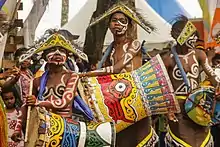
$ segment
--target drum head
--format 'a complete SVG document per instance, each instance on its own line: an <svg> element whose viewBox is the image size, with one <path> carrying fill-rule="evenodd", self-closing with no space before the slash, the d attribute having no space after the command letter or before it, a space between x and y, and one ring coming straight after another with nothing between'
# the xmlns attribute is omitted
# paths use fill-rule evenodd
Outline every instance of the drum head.
<svg viewBox="0 0 220 147"><path fill-rule="evenodd" d="M191 93L185 103L185 110L189 118L195 122L195 123L200 125L203 126L208 126L212 124L212 116L214 108L212 107L215 107L213 99L214 99L214 88L212 87L204 87L200 88Z"/></svg>

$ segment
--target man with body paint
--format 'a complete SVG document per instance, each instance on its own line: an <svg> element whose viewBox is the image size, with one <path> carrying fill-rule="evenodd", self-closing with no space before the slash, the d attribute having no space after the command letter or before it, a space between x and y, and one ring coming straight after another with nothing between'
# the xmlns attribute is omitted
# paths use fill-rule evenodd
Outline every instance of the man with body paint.
<svg viewBox="0 0 220 147"><path fill-rule="evenodd" d="M165 138L166 145L169 147L181 147L213 147L213 141L212 137L210 133L210 128L197 124L187 116L184 106L188 96L192 90L198 88L199 84L200 66L209 77L212 83L216 86L220 82L220 78L217 76L212 68L209 64L208 58L203 50L196 49L195 44L198 39L198 33L194 25L184 16L177 17L177 21L172 25L171 36L175 39L177 43L172 47L171 51L166 53L162 57L169 74L175 93L176 97L178 100L181 110L181 114L173 114L172 112L168 114L169 122L168 121L169 126L168 131ZM176 57L178 57L182 66L183 67L179 66ZM185 71L186 78L184 78L184 73ZM183 71L180 71L182 67Z"/></svg>
<svg viewBox="0 0 220 147"><path fill-rule="evenodd" d="M21 133L21 123L26 120L27 110L27 106L37 106L46 108L47 110L60 115L65 118L72 118L72 112L73 100L75 104L74 97L77 95L76 90L79 77L77 74L71 71L64 68L64 64L66 61L70 53L76 53L69 41L65 39L62 35L57 32L52 33L39 46L34 52L35 53L43 52L42 57L47 63L47 68L41 77L34 79L33 84L33 95L26 97L26 102L21 109L21 113L18 118L16 127L15 132L11 138L15 141L19 141ZM86 106L85 105L77 101L80 106L84 105L84 109ZM42 131L38 133L45 133L45 130L40 130Z"/></svg>
<svg viewBox="0 0 220 147"><path fill-rule="evenodd" d="M90 27L98 22L103 19L107 18L109 21L109 28L113 36L114 40L111 44L106 50L98 66L98 70L97 70L84 74L89 76L92 75L96 75L113 74L129 72L134 70L138 68L142 65L142 60L141 43L138 41L128 37L128 32L135 28L132 23L136 22L138 24L148 32L156 29L148 22L144 21L144 18L140 19L141 15L121 3L115 5L111 8L104 14L92 22L91 21ZM157 141L157 136L150 123L150 119L148 117L118 133L116 137L116 147L132 147L136 146L141 147L145 145L148 146L154 146ZM120 120L126 121L126 118L117 118ZM113 109L122 109L119 104L118 107ZM116 112L123 112L119 110ZM124 116L121 113L120 116Z"/></svg>

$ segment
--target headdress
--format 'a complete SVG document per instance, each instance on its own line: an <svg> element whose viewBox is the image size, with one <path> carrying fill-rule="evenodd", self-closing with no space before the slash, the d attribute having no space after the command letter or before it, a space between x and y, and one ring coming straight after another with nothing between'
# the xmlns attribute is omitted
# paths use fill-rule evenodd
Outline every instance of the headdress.
<svg viewBox="0 0 220 147"><path fill-rule="evenodd" d="M149 22L144 19L142 15L135 10L135 8L133 9L130 8L123 3L120 2L114 5L105 12L105 13L98 17L92 20L89 26L92 26L98 23L104 19L106 19L106 18L111 16L112 14L116 12L120 12L124 14L139 25L146 31L149 33L150 33L155 30L155 27Z"/></svg>
<svg viewBox="0 0 220 147"><path fill-rule="evenodd" d="M192 22L188 21L184 27L182 31L179 36L178 35L177 42L181 45L183 45L191 35L197 31L196 27L194 26Z"/></svg>
<svg viewBox="0 0 220 147"><path fill-rule="evenodd" d="M53 47L61 47L65 49L70 52L75 53L75 52L70 42L71 41L66 40L63 36L57 33L55 33L50 36L48 38L45 42L40 45L40 47L34 52L36 53L43 52L41 51L47 50Z"/></svg>
<svg viewBox="0 0 220 147"><path fill-rule="evenodd" d="M23 55L19 60L21 62L23 61L34 54L47 50L54 47L61 47L65 49L71 53L74 54L82 59L87 62L88 62L88 58L87 55L80 50L74 47L76 46L72 45L70 41L68 40L62 35L57 31L53 32L50 32L46 31L46 32L42 38L37 42L36 42L35 46L30 49L27 54Z"/></svg>

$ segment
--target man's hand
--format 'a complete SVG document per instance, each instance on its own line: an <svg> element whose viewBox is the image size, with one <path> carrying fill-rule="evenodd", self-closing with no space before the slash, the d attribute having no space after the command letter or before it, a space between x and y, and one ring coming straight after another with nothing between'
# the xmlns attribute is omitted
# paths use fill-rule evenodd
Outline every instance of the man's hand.
<svg viewBox="0 0 220 147"><path fill-rule="evenodd" d="M36 105L36 101L37 101L35 96L33 95L26 97L26 105L31 106L35 106Z"/></svg>
<svg viewBox="0 0 220 147"><path fill-rule="evenodd" d="M11 138L14 142L18 142L22 141L21 134L21 132L19 131L15 131L11 137Z"/></svg>
<svg viewBox="0 0 220 147"><path fill-rule="evenodd" d="M18 77L19 79L20 75L20 69L15 66L13 68L8 70L3 73L2 73L4 78L5 78L9 77L13 75L14 77Z"/></svg>
<svg viewBox="0 0 220 147"><path fill-rule="evenodd" d="M167 116L169 120L174 122L178 122L178 120L176 116L175 117L175 113L171 112L168 112Z"/></svg>

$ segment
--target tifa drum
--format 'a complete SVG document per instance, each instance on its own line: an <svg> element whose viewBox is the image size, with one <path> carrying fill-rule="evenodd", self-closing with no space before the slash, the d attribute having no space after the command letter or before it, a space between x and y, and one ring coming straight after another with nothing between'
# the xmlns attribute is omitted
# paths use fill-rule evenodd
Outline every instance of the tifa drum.
<svg viewBox="0 0 220 147"><path fill-rule="evenodd" d="M56 114L47 111L41 108L37 107L33 108L31 113L29 126L28 141L24 146L31 147L39 146L44 147L99 147L103 146L110 147L115 147L115 128L113 122L104 122L100 123L96 122L77 122L71 119L66 119Z"/></svg>
<svg viewBox="0 0 220 147"><path fill-rule="evenodd" d="M146 117L153 115L159 114L163 114L167 113L171 111L175 113L181 112L178 103L175 98L172 85L168 75L167 71L161 58L158 54L148 62L138 69L134 71L126 73L108 75L104 76L90 77L85 77L81 79L80 86L80 94L85 101L93 112L96 121L103 122L107 121L114 122L116 126L116 131L119 132L124 129L138 121Z"/></svg>
<svg viewBox="0 0 220 147"><path fill-rule="evenodd" d="M185 110L189 118L195 122L197 124L203 126L211 126L220 123L220 102L216 101L215 98L215 91L214 87L208 86L204 87L201 87L195 90L190 94L185 103Z"/></svg>

